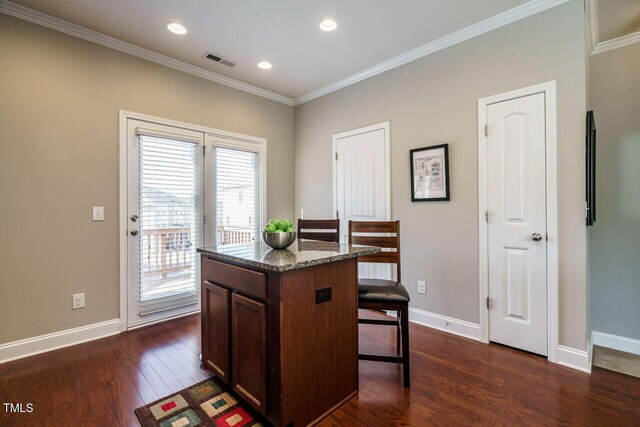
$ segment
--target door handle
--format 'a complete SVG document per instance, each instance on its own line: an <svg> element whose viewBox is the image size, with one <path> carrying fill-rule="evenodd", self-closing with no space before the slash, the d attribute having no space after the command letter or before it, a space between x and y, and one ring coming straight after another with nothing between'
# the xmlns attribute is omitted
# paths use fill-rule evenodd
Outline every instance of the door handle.
<svg viewBox="0 0 640 427"><path fill-rule="evenodd" d="M130 219L131 219L132 222L136 222L138 220L139 216L134 214L135 215L132 215Z"/></svg>
<svg viewBox="0 0 640 427"><path fill-rule="evenodd" d="M538 242L542 240L542 234L536 232L531 235L532 240Z"/></svg>
<svg viewBox="0 0 640 427"><path fill-rule="evenodd" d="M130 234L133 236L137 236L139 233L140 232L136 229L132 230L131 230Z"/></svg>

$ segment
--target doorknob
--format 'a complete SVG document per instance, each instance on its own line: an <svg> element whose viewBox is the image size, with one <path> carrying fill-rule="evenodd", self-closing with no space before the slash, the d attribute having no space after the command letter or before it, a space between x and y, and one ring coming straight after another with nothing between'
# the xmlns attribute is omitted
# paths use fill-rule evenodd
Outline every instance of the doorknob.
<svg viewBox="0 0 640 427"><path fill-rule="evenodd" d="M542 239L542 234L536 232L531 235L532 239L533 240L537 242L541 241Z"/></svg>
<svg viewBox="0 0 640 427"><path fill-rule="evenodd" d="M135 229L133 230L131 230L130 234L133 236L137 236L139 233L139 231Z"/></svg>
<svg viewBox="0 0 640 427"><path fill-rule="evenodd" d="M131 219L132 222L136 222L138 220L139 216L134 214L135 215L132 215L130 219Z"/></svg>

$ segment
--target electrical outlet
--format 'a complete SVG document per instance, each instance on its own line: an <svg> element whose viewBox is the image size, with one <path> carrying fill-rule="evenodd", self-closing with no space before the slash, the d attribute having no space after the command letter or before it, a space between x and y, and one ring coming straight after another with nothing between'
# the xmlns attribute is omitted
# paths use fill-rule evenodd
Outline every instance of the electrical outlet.
<svg viewBox="0 0 640 427"><path fill-rule="evenodd" d="M77 309L86 307L85 306L85 294L83 293L79 293L77 294L73 294L73 309Z"/></svg>
<svg viewBox="0 0 640 427"><path fill-rule="evenodd" d="M92 210L93 215L92 216L93 221L104 221L104 207L98 206L94 206Z"/></svg>
<svg viewBox="0 0 640 427"><path fill-rule="evenodd" d="M426 294L426 282L424 281L418 281L418 293L421 294Z"/></svg>

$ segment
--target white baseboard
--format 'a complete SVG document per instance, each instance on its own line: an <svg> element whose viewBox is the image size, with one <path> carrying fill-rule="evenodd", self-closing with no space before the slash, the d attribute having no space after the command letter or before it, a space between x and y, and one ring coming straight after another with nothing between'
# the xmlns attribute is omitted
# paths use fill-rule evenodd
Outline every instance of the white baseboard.
<svg viewBox="0 0 640 427"><path fill-rule="evenodd" d="M193 315L201 312L201 308L199 307L195 310L191 311L164 318L159 319L152 321L129 326L125 324L121 324L120 330L123 331L129 330L130 331L147 327L173 320Z"/></svg>
<svg viewBox="0 0 640 427"><path fill-rule="evenodd" d="M480 341L480 325L473 323L437 314L414 308L409 308L409 319L411 322L477 341ZM564 346L558 346L558 364L587 373L591 373L590 357L586 351L579 350Z"/></svg>
<svg viewBox="0 0 640 427"><path fill-rule="evenodd" d="M481 325L437 314L414 308L409 308L409 321L432 328L477 341L480 341L480 326Z"/></svg>
<svg viewBox="0 0 640 427"><path fill-rule="evenodd" d="M579 350L569 347L558 345L558 364L587 373L591 373L591 367L589 355L587 351Z"/></svg>
<svg viewBox="0 0 640 427"><path fill-rule="evenodd" d="M52 333L35 337L29 338L0 345L0 364L46 352L82 343L113 335L120 334L120 318L106 321Z"/></svg>
<svg viewBox="0 0 640 427"><path fill-rule="evenodd" d="M640 355L640 340L633 339L615 335L594 331L592 333L591 344L633 354Z"/></svg>

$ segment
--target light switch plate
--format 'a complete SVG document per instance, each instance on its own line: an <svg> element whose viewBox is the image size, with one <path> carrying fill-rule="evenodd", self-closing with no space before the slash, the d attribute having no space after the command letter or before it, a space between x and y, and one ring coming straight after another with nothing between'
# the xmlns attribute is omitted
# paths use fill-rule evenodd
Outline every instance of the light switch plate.
<svg viewBox="0 0 640 427"><path fill-rule="evenodd" d="M426 294L426 282L424 281L418 281L418 293L421 294Z"/></svg>
<svg viewBox="0 0 640 427"><path fill-rule="evenodd" d="M104 221L104 207L98 206L94 206L93 209L93 221Z"/></svg>

